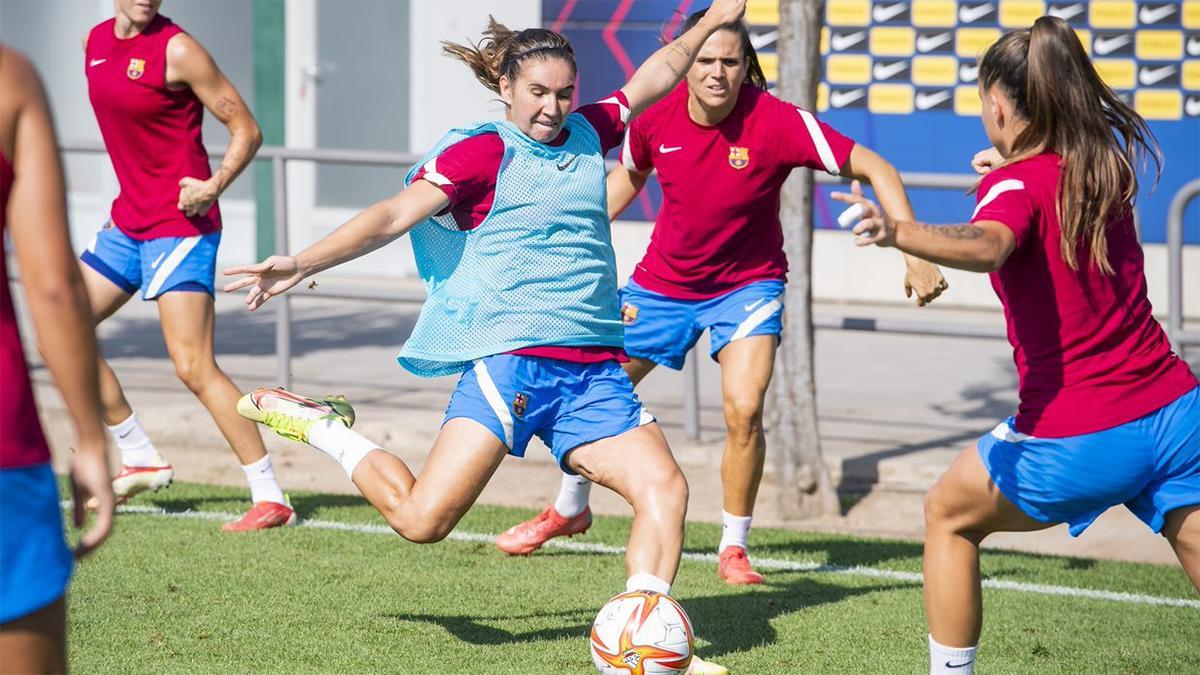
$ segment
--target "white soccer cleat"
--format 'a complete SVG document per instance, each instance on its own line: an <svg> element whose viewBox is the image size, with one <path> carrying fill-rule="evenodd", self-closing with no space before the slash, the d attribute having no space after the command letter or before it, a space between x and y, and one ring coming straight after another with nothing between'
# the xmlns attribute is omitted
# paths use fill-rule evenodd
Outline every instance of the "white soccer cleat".
<svg viewBox="0 0 1200 675"><path fill-rule="evenodd" d="M170 485L173 480L174 472L173 467L160 457L162 464L154 466L122 466L120 473L112 480L112 487L117 506L123 504L136 495L147 491L155 492ZM100 502L93 496L85 505L88 509L95 510Z"/></svg>

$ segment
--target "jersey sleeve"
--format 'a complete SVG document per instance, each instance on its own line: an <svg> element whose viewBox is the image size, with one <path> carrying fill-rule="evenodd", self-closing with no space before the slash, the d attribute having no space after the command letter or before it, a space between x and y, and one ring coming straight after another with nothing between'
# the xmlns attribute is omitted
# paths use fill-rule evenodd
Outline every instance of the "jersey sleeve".
<svg viewBox="0 0 1200 675"><path fill-rule="evenodd" d="M579 107L576 111L588 121L598 134L604 154L621 145L629 119L630 111L628 100L623 92L617 90L607 97L595 103Z"/></svg>
<svg viewBox="0 0 1200 675"><path fill-rule="evenodd" d="M994 171L982 180L977 191L977 203L970 222L991 221L1000 222L1014 232L1017 247L1031 236L1037 224L1037 214L1032 196L1026 189L1024 181L1004 171Z"/></svg>
<svg viewBox="0 0 1200 675"><path fill-rule="evenodd" d="M620 161L628 169L636 171L648 171L653 168L651 147L644 117L634 120L628 127L622 149Z"/></svg>
<svg viewBox="0 0 1200 675"><path fill-rule="evenodd" d="M497 133L485 133L465 139L449 146L419 169L413 180L423 179L439 187L446 195L450 203L446 210L457 207L466 206L485 197L494 191L504 151L504 144Z"/></svg>
<svg viewBox="0 0 1200 675"><path fill-rule="evenodd" d="M855 142L816 118L813 113L783 101L777 106L778 126L782 131L779 137L785 160L790 165L825 171L832 175L838 175L849 157Z"/></svg>

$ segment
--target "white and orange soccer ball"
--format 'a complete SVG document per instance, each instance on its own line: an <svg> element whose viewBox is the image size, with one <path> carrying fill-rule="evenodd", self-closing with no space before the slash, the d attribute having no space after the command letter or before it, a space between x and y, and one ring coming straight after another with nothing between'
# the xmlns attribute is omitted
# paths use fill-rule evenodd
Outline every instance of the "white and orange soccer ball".
<svg viewBox="0 0 1200 675"><path fill-rule="evenodd" d="M690 620L683 608L669 596L647 591L632 591L619 594L607 602L597 615L590 632L591 656L600 673L615 674L655 675L686 672L692 660L694 638Z"/></svg>

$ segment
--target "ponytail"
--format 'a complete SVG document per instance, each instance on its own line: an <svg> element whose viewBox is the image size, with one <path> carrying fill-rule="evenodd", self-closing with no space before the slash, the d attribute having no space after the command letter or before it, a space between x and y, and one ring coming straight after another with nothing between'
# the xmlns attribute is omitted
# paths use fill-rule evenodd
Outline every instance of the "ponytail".
<svg viewBox="0 0 1200 675"><path fill-rule="evenodd" d="M576 66L572 47L567 39L560 34L546 29L537 28L513 31L489 16L489 23L479 43L464 45L446 41L442 42L444 54L463 62L471 69L477 80L490 90L499 94L501 76L514 81L520 71L521 63L528 59L542 59L559 58L568 62L574 71Z"/></svg>
<svg viewBox="0 0 1200 675"><path fill-rule="evenodd" d="M1138 173L1148 155L1155 163L1155 182L1161 173L1162 161L1158 146L1145 121L1101 80L1073 29L1062 19L1043 15L1031 28L1008 33L989 48L980 62L979 81L985 90L998 83L1015 105L1016 113L1029 123L1015 139L1007 164L1051 150L1059 154L1062 164L1056 207L1061 230L1060 252L1070 269L1078 270L1081 251L1106 275L1114 273L1109 261L1106 228L1113 218L1130 213L1138 188Z"/></svg>
<svg viewBox="0 0 1200 675"><path fill-rule="evenodd" d="M741 20L719 26L717 30L725 30L735 33L739 38L743 52L743 56L747 63L747 79L756 87L763 90L767 90L768 84L746 26ZM677 38L692 28L696 26L708 9L704 9L693 13L684 21L675 37Z"/></svg>

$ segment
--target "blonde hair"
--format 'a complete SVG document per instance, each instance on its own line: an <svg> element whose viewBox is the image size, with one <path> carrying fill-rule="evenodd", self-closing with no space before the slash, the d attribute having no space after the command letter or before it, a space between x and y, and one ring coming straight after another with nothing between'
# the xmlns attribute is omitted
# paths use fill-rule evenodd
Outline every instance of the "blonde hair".
<svg viewBox="0 0 1200 675"><path fill-rule="evenodd" d="M577 69L572 48L568 40L560 34L546 29L535 28L513 31L489 16L489 23L479 43L464 45L446 41L442 42L444 54L463 62L471 69L478 81L493 92L500 93L500 77L507 77L510 81L515 80L520 71L521 63L527 60L559 58L568 62L573 71Z"/></svg>

